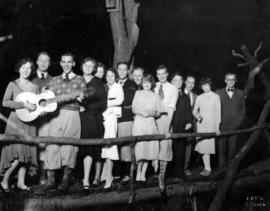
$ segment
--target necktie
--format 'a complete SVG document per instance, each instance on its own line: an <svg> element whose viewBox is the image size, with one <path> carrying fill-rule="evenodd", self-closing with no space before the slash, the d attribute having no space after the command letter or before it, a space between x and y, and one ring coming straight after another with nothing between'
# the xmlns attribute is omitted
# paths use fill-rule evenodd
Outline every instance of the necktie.
<svg viewBox="0 0 270 211"><path fill-rule="evenodd" d="M158 93L162 101L164 98L163 86L161 83L159 90L159 92Z"/></svg>
<svg viewBox="0 0 270 211"><path fill-rule="evenodd" d="M229 92L233 92L235 90L232 88L228 88L227 91Z"/></svg>
<svg viewBox="0 0 270 211"><path fill-rule="evenodd" d="M190 99L190 103L192 107L193 102L192 99L193 101L191 93L189 90L187 93Z"/></svg>
<svg viewBox="0 0 270 211"><path fill-rule="evenodd" d="M45 74L43 73L41 73L41 79L45 79Z"/></svg>
<svg viewBox="0 0 270 211"><path fill-rule="evenodd" d="M64 77L64 81L69 81L69 77L67 76L70 74L66 73Z"/></svg>

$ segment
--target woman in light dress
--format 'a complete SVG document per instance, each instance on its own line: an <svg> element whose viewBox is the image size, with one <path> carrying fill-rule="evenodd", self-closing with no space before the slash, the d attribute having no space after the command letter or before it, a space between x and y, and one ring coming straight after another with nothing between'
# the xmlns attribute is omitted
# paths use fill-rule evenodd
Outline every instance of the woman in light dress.
<svg viewBox="0 0 270 211"><path fill-rule="evenodd" d="M155 94L153 90L155 86L154 78L150 75L143 76L142 85L143 89L137 91L134 97L132 105L132 110L135 115L133 128L132 133L133 136L140 135L147 135L158 134L158 130L156 124L155 118L160 116L161 110L161 101L159 96ZM145 176L149 161L153 161L154 168L157 170L158 159L159 151L159 142L154 140L152 141L145 141L137 143L135 147L135 153L136 159L138 163L137 170L136 181L141 181L145 182L146 178Z"/></svg>
<svg viewBox="0 0 270 211"><path fill-rule="evenodd" d="M108 69L106 73L106 78L108 89L107 108L103 114L104 120L104 130L105 128L104 138L115 138L117 134L117 118L121 116L121 105L124 99L124 93L121 85L116 82L118 76L115 69ZM101 157L106 160L103 166L103 169L101 177L101 181L105 180L105 184L104 189L107 189L111 187L113 180L112 169L113 171L113 160L119 160L119 157L117 145L113 145L111 146L106 146L102 148Z"/></svg>
<svg viewBox="0 0 270 211"><path fill-rule="evenodd" d="M33 62L29 59L23 59L18 62L16 66L16 70L19 74L19 78L9 83L2 101L3 107L12 109L6 125L5 134L14 134L26 136L36 136L36 127L34 123L26 123L21 121L17 116L14 109L19 109L24 108L30 111L34 111L36 107L34 104L28 103L19 102L15 101L16 97L23 92L31 92L37 94L39 88L28 79L33 71L34 66ZM5 192L9 192L9 178L14 171L18 166L18 175L17 188L22 191L31 192L31 188L25 185L25 177L27 168L30 164L33 165L38 166L37 161L37 150L36 146L25 144L17 143L15 144L8 144L3 147L1 155L0 171L4 173L4 176L0 184L0 189Z"/></svg>
<svg viewBox="0 0 270 211"><path fill-rule="evenodd" d="M218 95L211 91L211 87L212 83L210 78L201 78L200 85L204 93L197 97L193 111L193 114L197 121L197 132L215 132L218 136L220 133L219 127L221 120L221 105L220 98ZM196 145L195 149L198 153L202 154L202 157L204 165L204 170L200 174L203 176L209 176L211 173L210 154L215 154L215 139L213 138L207 139L199 140Z"/></svg>

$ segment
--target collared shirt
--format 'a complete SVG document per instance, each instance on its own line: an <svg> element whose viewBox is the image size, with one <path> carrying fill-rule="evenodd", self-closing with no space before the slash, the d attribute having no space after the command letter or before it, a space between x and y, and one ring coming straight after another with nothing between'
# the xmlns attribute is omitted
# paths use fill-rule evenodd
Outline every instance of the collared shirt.
<svg viewBox="0 0 270 211"><path fill-rule="evenodd" d="M232 98L234 91L228 91L228 88L226 88L226 91L230 98ZM232 89L234 90L234 88L229 88Z"/></svg>
<svg viewBox="0 0 270 211"><path fill-rule="evenodd" d="M69 80L73 78L75 75L75 73L71 71L72 72L68 73L68 75L67 75L69 79ZM65 79L66 75L66 73L63 72L62 74L62 78Z"/></svg>
<svg viewBox="0 0 270 211"><path fill-rule="evenodd" d="M164 93L164 97L162 101L163 107L165 112L168 112L169 107L170 108L174 110L176 110L176 105L179 93L178 89L174 86L168 82L166 82L161 85L163 85L162 88ZM160 87L161 83L157 81L155 89L155 93L158 94L159 92Z"/></svg>
<svg viewBox="0 0 270 211"><path fill-rule="evenodd" d="M188 91L187 89L184 89L185 94L187 94L189 96L191 105L193 105L194 101L193 103L193 98L192 94L193 96L192 91Z"/></svg>
<svg viewBox="0 0 270 211"><path fill-rule="evenodd" d="M44 79L47 78L48 72L43 72L39 70L35 71L37 72L37 75L40 80L42 77L42 73L44 75Z"/></svg>

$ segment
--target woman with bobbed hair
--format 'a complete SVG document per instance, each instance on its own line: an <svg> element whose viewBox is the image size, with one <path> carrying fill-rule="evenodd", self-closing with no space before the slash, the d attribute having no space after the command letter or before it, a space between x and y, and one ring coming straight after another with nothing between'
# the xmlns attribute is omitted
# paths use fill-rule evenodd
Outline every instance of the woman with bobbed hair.
<svg viewBox="0 0 270 211"><path fill-rule="evenodd" d="M95 76L103 80L104 82L105 80L104 78L106 74L106 68L104 64L100 62L98 62L97 65Z"/></svg>
<svg viewBox="0 0 270 211"><path fill-rule="evenodd" d="M124 100L124 94L122 86L116 82L118 78L118 75L115 69L112 68L107 70L106 74L106 78L108 90L107 103L107 109L103 113L105 133L104 134L104 138L115 138L117 135L117 118L121 117L122 113L121 106ZM109 189L112 187L113 177L112 173L113 169L113 160L119 160L119 156L118 149L117 145L113 145L111 146L103 146L101 156L105 161L103 167L101 178L101 181L105 181L104 189Z"/></svg>
<svg viewBox="0 0 270 211"><path fill-rule="evenodd" d="M102 138L104 133L103 120L102 114L106 108L107 100L107 96L105 88L102 80L94 76L95 72L96 74L97 62L92 58L88 57L83 60L81 65L81 69L83 73L83 77L86 83L87 88L93 87L95 91L94 95L88 98L86 98L82 101L82 105L84 109L80 111L81 125L81 139L89 139ZM84 190L89 190L90 185L89 180L90 173L93 161L94 159L95 165L95 177L93 183L94 185L98 185L100 180L101 166L101 146L90 146L88 147L84 146L80 148L79 154L83 161L84 171L83 186Z"/></svg>
<svg viewBox="0 0 270 211"><path fill-rule="evenodd" d="M161 101L159 96L153 91L155 87L155 82L154 77L148 74L143 77L142 82L142 90L138 90L135 94L132 104L132 110L135 115L133 128L132 131L132 135L136 136L137 135L147 135L158 134L158 130L156 124L155 118L160 116L161 112ZM154 141L145 141L137 143L135 147L135 153L136 159L138 163L137 170L136 181L140 181L145 182L146 178L145 176L149 161L153 161L153 164L156 172L158 165L159 145L158 141L152 140Z"/></svg>
<svg viewBox="0 0 270 211"><path fill-rule="evenodd" d="M16 97L23 92L31 92L37 94L39 89L36 85L32 83L29 79L34 70L34 65L32 61L28 58L24 58L19 61L16 66L16 70L19 74L19 78L9 83L2 101L2 106L12 110L8 119L7 124L5 131L5 134L14 134L26 136L36 136L36 127L34 123L26 123L20 120L16 115L15 110L24 108L30 111L33 111L37 108L34 104L15 101ZM25 144L18 143L16 144L9 144L5 145L2 149L0 167L0 171L5 174L0 184L0 190L4 192L9 192L9 178L14 171L19 165L18 174L17 188L22 191L28 192L32 191L30 187L26 186L25 182L25 178L27 167L31 165L37 166L37 150L36 146Z"/></svg>
<svg viewBox="0 0 270 211"><path fill-rule="evenodd" d="M221 120L221 104L219 95L218 95L211 91L212 82L210 78L202 78L200 82L200 86L203 91L203 93L197 97L193 111L193 114L197 121L197 132L215 132L218 136L220 133L219 127ZM202 157L204 165L204 170L200 174L203 176L208 176L211 174L210 155L215 153L215 138L207 138L198 141L196 145L195 149L198 153L202 154Z"/></svg>

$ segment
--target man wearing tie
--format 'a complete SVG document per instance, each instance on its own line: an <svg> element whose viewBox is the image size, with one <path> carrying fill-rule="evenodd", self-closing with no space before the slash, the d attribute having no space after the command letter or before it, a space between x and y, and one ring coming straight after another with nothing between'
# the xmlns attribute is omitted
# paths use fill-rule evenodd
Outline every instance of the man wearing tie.
<svg viewBox="0 0 270 211"><path fill-rule="evenodd" d="M221 132L235 130L239 127L244 116L245 109L244 102L244 93L240 90L235 88L235 84L237 80L236 74L232 73L225 73L225 81L226 87L222 89L217 90L216 93L220 96L221 102L222 117L221 122ZM235 155L236 151L236 142L237 136L232 136L228 137L225 137L218 140L217 145L218 147L219 167L225 167L232 159Z"/></svg>
<svg viewBox="0 0 270 211"><path fill-rule="evenodd" d="M163 111L160 116L157 120L157 124L158 130L160 134L165 134L165 138L170 136L172 120L173 119L173 115L176 109L176 105L178 98L179 93L177 88L167 81L168 75L168 71L167 67L163 65L159 65L156 70L156 75L158 79L155 89L154 88L155 93L159 95L162 101L162 107ZM158 179L159 179L159 187L162 194L165 193L165 176L168 162L172 160L173 156L172 147L172 139L165 139L160 141L159 164L160 171Z"/></svg>
<svg viewBox="0 0 270 211"><path fill-rule="evenodd" d="M40 52L38 55L36 63L37 64L36 77L31 81L39 87L39 91L41 92L45 90L48 86L49 83L52 78L53 77L48 74L48 70L50 65L50 57L48 53L46 52ZM46 115L41 118L38 119L37 127L38 131L38 136L48 136L49 125L50 115ZM39 162L40 168L40 184L43 185L46 183L46 172L44 168L44 149L45 145L44 144L40 144L39 153L39 158L40 164Z"/></svg>
<svg viewBox="0 0 270 211"><path fill-rule="evenodd" d="M126 62L119 62L117 65L117 70L119 77L118 83L123 87L124 95L124 100L121 106L122 106L122 115L118 120L118 137L128 136L132 136L133 118L132 108L132 104L135 93L138 88L138 86L132 81L128 78L129 69L128 68L128 63ZM122 145L120 148L120 155L122 175L120 176L123 176L122 181L122 182L126 182L130 180L130 176L131 160L132 162L131 155L131 149L129 144L127 145Z"/></svg>
<svg viewBox="0 0 270 211"><path fill-rule="evenodd" d="M74 55L70 53L66 53L61 56L60 65L63 71L61 75L52 78L48 85L49 89L55 93L55 94L61 101L58 106L58 110L54 113L54 117L50 120L48 136L59 137L80 138L81 132L81 124L79 112L80 107L80 103L84 97L83 94L79 94L75 99L73 94L86 88L86 83L82 76L77 75L73 72L73 68L75 65ZM63 169L63 175L61 183L57 188L60 192L66 193L68 190L72 171L75 166L77 157L78 147L73 145L64 145L48 144L45 151L44 162L45 168L47 171L47 183L35 192L37 195L44 195L48 191L56 188L55 177L56 170Z"/></svg>
<svg viewBox="0 0 270 211"><path fill-rule="evenodd" d="M190 75L191 76L187 76L185 82L185 86L184 93L188 95L190 100L191 108L193 110L197 96L193 91L193 88L194 90L196 80L195 77ZM192 148L194 142L192 142L192 137L190 141L186 143L185 157L185 161L184 168L186 177L187 176L191 176L192 174L192 173L189 168L190 168L190 160ZM193 128L188 132L195 132L196 130L196 121L193 117Z"/></svg>

